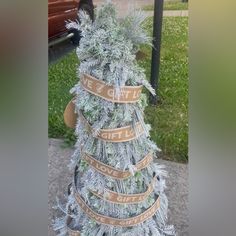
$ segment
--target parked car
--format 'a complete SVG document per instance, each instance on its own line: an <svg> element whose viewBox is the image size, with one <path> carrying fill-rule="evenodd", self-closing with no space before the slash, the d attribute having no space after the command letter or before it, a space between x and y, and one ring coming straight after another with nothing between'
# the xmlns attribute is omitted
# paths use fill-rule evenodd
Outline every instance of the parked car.
<svg viewBox="0 0 236 236"><path fill-rule="evenodd" d="M94 8L93 1L91 0L48 0L48 33L49 45L53 45L55 41L55 43L62 41L67 38L71 38L71 40L74 44L78 44L80 39L80 34L81 33L76 30L67 30L65 26L66 22L66 21L70 20L74 21L79 19L78 10L82 9L88 13L92 20L94 19Z"/></svg>

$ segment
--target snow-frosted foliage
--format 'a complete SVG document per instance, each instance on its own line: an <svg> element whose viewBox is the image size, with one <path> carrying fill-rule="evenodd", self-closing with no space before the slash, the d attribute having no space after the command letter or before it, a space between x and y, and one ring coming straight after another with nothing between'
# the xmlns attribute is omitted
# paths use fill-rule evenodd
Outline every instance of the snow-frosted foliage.
<svg viewBox="0 0 236 236"><path fill-rule="evenodd" d="M150 125L145 124L143 114L148 102L144 93L136 104L120 104L109 102L86 91L78 83L70 90L76 97L75 103L77 111L81 111L92 128L93 132L88 130L85 123L78 119L75 131L77 138L75 149L70 166L71 170L78 167L75 173L75 179L77 190L88 206L96 212L103 215L122 219L132 217L142 213L153 205L157 198L160 197L160 207L154 216L144 222L132 227L118 227L99 224L85 214L75 200L72 188L65 206L58 204L58 208L66 214L65 218L56 219L54 227L60 236L66 236L66 217L69 216L73 219L70 227L76 230L80 230L82 236L156 236L175 235L173 226L166 226L168 202L164 192L166 172L161 165L154 163L142 170L137 170L135 165L151 152L155 158L159 150L155 143L151 141L149 137ZM135 12L122 19L118 19L114 7L111 3L107 3L96 10L96 18L93 23L85 12L80 11L80 22L69 22L66 27L79 29L83 37L76 51L80 61L80 65L77 72L79 78L85 73L89 74L106 83L115 86L117 97L122 93L121 85L143 85L154 94L154 91L146 80L144 70L137 64L136 53L142 43L150 44L150 40L142 26L144 19L142 12ZM145 132L138 138L129 142L116 143L106 142L95 137L101 129L122 127L128 125L135 127L135 122L140 122ZM104 175L91 168L82 157L85 152L102 162L117 169L130 172L132 176L123 180L118 180ZM130 204L116 204L105 200L109 190L125 194L136 194L146 192L154 177L158 180L153 183L154 191L143 202ZM91 189L103 195L103 199L99 198L91 193Z"/></svg>

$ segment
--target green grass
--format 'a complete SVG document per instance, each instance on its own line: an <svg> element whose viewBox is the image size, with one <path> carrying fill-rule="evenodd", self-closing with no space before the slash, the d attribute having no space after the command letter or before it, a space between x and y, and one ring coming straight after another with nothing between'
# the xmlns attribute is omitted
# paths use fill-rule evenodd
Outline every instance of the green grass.
<svg viewBox="0 0 236 236"><path fill-rule="evenodd" d="M165 1L164 4L163 9L166 10L188 10L188 3L186 2L181 2L180 0L178 1ZM147 5L142 8L142 9L146 11L153 11L154 9L154 5Z"/></svg>
<svg viewBox="0 0 236 236"><path fill-rule="evenodd" d="M188 21L188 17L164 17L163 26L161 60L159 84L158 95L161 103L157 106L149 106L146 110L146 119L152 126L151 137L159 146L163 150L164 158L167 159L180 162L186 162L188 158L188 119L187 115L188 105L188 63L187 50L188 46L187 44L188 38L187 33ZM147 78L150 78L151 49L143 46L142 51L148 55L146 60L141 61L140 63L146 70ZM147 29L152 33L152 18L149 18L146 24Z"/></svg>
<svg viewBox="0 0 236 236"><path fill-rule="evenodd" d="M160 79L158 94L160 98L160 104L157 106L148 106L145 111L146 121L152 125L151 137L163 151L163 158L166 159L179 162L186 162L188 158L188 119L187 115L188 105L188 77L187 38L187 33L188 17L164 17L163 26L162 47L161 56ZM71 98L69 91L71 87L77 82L76 73L76 69L78 62L75 52L73 52L55 64L49 65L49 137L57 138L62 137L66 139L67 143L72 144L74 141L73 130L66 128L63 122L63 112L66 105ZM140 49L148 56L139 62L146 70L147 78L150 78L151 48L145 46ZM149 18L145 24L151 35L152 29L152 18Z"/></svg>
<svg viewBox="0 0 236 236"><path fill-rule="evenodd" d="M63 58L56 63L49 66L48 77L49 78L48 85L49 92L48 96L49 128L48 133L49 137L58 138L64 138L68 144L73 143L74 139L73 131L65 126L63 118L63 113L66 106L72 97L69 92L70 90L77 82L76 73L77 66L79 62L74 51L67 56Z"/></svg>

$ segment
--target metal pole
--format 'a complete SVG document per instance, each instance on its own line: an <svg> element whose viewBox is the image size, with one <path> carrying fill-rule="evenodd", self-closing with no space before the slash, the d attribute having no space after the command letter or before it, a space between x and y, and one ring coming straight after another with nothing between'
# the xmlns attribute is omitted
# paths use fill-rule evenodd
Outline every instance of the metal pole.
<svg viewBox="0 0 236 236"><path fill-rule="evenodd" d="M160 63L160 59L161 39L162 29L163 9L163 0L155 0L154 9L153 31L153 46L152 53L151 72L151 77L150 82L152 86L155 90L157 95L156 96L150 95L150 103L154 105L158 103L159 98L158 97L159 74Z"/></svg>

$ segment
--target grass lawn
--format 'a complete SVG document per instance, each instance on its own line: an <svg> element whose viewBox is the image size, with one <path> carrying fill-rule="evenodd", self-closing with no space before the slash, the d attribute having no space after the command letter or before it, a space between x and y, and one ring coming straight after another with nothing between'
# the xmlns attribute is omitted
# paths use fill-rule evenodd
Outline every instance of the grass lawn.
<svg viewBox="0 0 236 236"><path fill-rule="evenodd" d="M163 5L164 10L188 10L188 2L182 2L179 0L177 1L165 1L164 3L164 7ZM142 8L142 9L148 11L153 11L154 9L154 5L147 5Z"/></svg>
<svg viewBox="0 0 236 236"><path fill-rule="evenodd" d="M152 125L151 137L159 146L162 149L165 159L181 162L186 162L188 158L188 117L187 113L188 109L188 51L188 17L164 17L163 26L162 44L160 73L158 95L161 103L157 106L149 106L146 110L146 121ZM140 63L146 70L147 78L150 78L151 50L149 47L143 47L142 51L148 55L147 59L140 62ZM147 29L152 32L152 18L149 19L146 24Z"/></svg>
<svg viewBox="0 0 236 236"><path fill-rule="evenodd" d="M188 158L188 119L187 115L188 105L188 78L187 35L188 17L165 17L163 23L163 28L161 60L160 77L159 90L160 104L157 106L148 106L145 112L146 117L146 121L152 125L151 137L158 145L162 150L164 159L180 162L186 162ZM49 137L60 138L64 138L68 144L72 144L75 139L73 131L65 126L63 120L63 112L66 105L71 98L69 91L72 86L77 82L76 73L76 69L79 62L75 53L73 52L63 58L55 64L49 65ZM146 46L141 49L147 56L139 62L146 70L147 78L150 78L151 48ZM149 18L145 24L150 33L152 32L152 18Z"/></svg>
<svg viewBox="0 0 236 236"><path fill-rule="evenodd" d="M48 82L48 114L49 128L48 133L49 137L58 138L64 138L68 144L73 143L74 140L73 131L65 126L63 119L63 112L67 104L72 97L69 92L69 91L74 85L77 81L76 75L76 71L79 61L74 51L67 56L63 58L56 63L49 66L48 77L49 81Z"/></svg>

